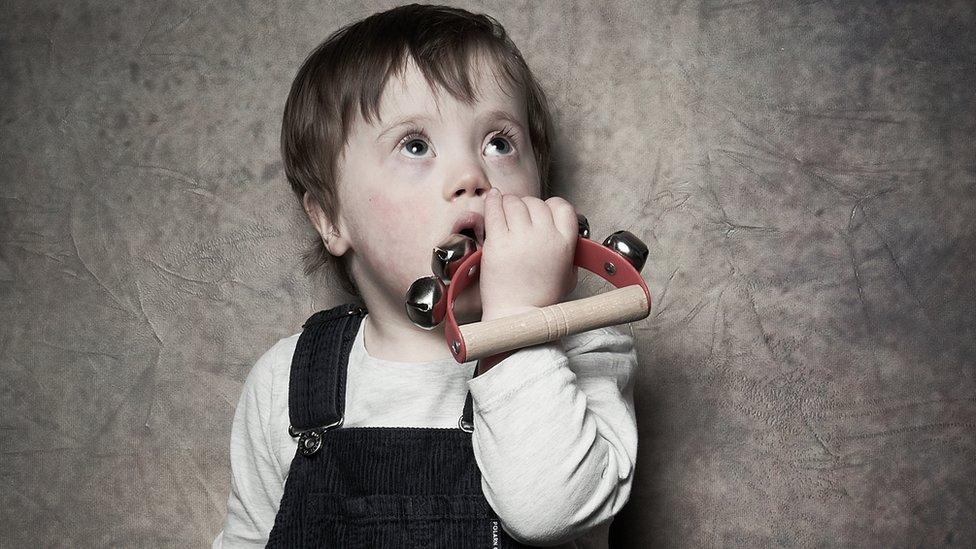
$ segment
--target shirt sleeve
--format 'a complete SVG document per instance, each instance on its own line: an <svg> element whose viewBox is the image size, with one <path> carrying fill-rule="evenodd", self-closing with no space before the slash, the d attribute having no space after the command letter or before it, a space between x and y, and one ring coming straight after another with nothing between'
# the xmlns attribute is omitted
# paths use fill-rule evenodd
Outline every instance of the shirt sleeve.
<svg viewBox="0 0 976 549"><path fill-rule="evenodd" d="M284 480L281 476L278 460L271 445L270 422L272 410L274 352L274 347L257 360L246 380L234 414L230 443L231 483L224 526L213 541L212 549L227 547L265 547L276 516L284 490Z"/></svg>
<svg viewBox="0 0 976 549"><path fill-rule="evenodd" d="M637 450L637 431L633 400L633 381L637 360L633 337L614 327L605 327L546 343L520 349L486 372L468 381L474 412L473 450L482 475L484 495L500 518L504 530L520 542L537 545L554 545L578 538L594 528L605 526L629 499Z"/></svg>

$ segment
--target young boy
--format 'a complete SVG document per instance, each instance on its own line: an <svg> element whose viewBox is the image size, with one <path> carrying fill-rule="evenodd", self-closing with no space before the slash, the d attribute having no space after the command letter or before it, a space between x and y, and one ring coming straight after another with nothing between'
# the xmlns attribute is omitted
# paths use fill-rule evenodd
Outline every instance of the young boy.
<svg viewBox="0 0 976 549"><path fill-rule="evenodd" d="M299 333L283 338L259 358L247 378L234 417L231 439L232 482L226 522L213 547L326 544L341 546L513 546L517 544L574 547L605 547L610 520L629 499L637 448L632 379L637 362L632 337L612 326L458 365L451 356L441 327L427 331L412 324L405 313L405 293L414 279L431 275L432 248L461 227L473 227L482 253L480 279L457 298L454 311L460 323L497 318L562 301L576 284L573 256L578 230L575 208L559 197L548 198L551 125L544 95L501 25L489 17L447 7L408 5L377 14L339 30L311 53L297 74L283 114L282 145L286 176L318 233L314 269L334 261L343 285L366 305L345 304L312 315ZM473 414L473 430L458 429L461 410ZM319 407L332 413L306 414Z"/></svg>

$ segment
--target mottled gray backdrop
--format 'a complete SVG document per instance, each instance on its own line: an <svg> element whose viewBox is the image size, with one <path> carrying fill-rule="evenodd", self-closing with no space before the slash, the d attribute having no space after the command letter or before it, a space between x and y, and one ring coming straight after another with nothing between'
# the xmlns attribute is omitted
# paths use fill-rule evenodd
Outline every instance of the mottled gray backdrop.
<svg viewBox="0 0 976 549"><path fill-rule="evenodd" d="M589 218L594 239L626 227L646 240L651 253L643 273L655 299L651 317L633 324L641 362L636 393L640 434L639 462L631 501L615 522L614 537L630 546L973 546L976 542L976 297L974 293L976 188L976 15L973 2L915 2L678 0L669 2L464 2L455 4L492 14L506 26L553 100L558 131L556 190ZM315 311L346 300L334 284L304 278L298 254L313 233L286 187L277 147L282 107L290 81L305 55L338 26L393 5L389 2L3 2L0 39L2 217L0 221L0 396L0 546L205 547L222 526L228 492L230 425L243 380L256 358ZM606 290L589 276L579 290Z"/></svg>

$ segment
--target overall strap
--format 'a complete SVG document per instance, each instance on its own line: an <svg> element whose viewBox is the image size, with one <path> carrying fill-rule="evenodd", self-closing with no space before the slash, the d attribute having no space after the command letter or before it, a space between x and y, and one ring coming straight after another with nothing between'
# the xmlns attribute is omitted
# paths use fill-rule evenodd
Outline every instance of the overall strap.
<svg viewBox="0 0 976 549"><path fill-rule="evenodd" d="M321 445L321 435L327 429L341 425L344 413L347 366L348 359L354 339L366 312L364 307L353 304L343 304L320 311L308 318L299 337L291 365L289 387L289 435L299 438L299 448L305 456L314 454Z"/></svg>

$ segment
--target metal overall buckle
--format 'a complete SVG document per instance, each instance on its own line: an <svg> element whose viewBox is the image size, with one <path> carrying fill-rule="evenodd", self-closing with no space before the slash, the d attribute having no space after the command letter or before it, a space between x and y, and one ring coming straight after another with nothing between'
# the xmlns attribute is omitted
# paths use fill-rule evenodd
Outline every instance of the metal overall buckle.
<svg viewBox="0 0 976 549"><path fill-rule="evenodd" d="M342 424L344 418L340 417L337 421L331 424L304 430L296 430L293 426L289 425L288 432L290 436L299 438L298 445L300 452L307 457L316 453L321 447L324 433L329 429Z"/></svg>
<svg viewBox="0 0 976 549"><path fill-rule="evenodd" d="M466 396L464 405L462 407L462 414L459 416L458 425L461 430L467 433L473 433L474 428L473 425L473 407L472 410L472 421L466 421L465 416L472 398L469 390ZM475 371L477 371L477 367L476 365ZM478 361L479 365L480 361ZM471 406L473 406L472 402Z"/></svg>

